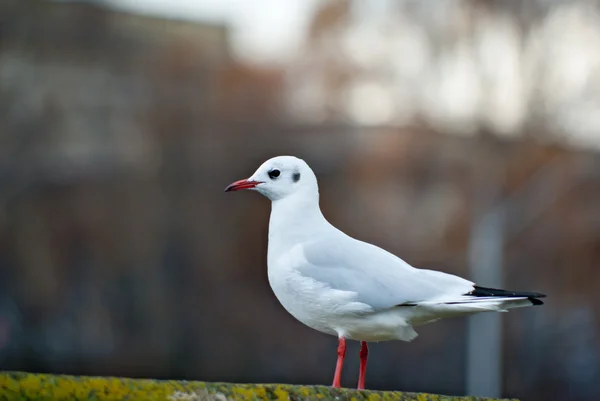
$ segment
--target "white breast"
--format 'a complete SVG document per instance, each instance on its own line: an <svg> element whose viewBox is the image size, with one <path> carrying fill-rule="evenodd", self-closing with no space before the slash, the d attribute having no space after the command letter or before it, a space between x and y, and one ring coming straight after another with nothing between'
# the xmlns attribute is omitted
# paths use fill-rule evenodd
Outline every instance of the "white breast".
<svg viewBox="0 0 600 401"><path fill-rule="evenodd" d="M294 317L309 327L328 334L337 335L338 317L343 314L346 305L352 304L353 293L331 289L324 284L303 276L292 267L302 262L301 250L296 247L275 260L269 258L268 265L268 274L269 282L277 298L284 308Z"/></svg>

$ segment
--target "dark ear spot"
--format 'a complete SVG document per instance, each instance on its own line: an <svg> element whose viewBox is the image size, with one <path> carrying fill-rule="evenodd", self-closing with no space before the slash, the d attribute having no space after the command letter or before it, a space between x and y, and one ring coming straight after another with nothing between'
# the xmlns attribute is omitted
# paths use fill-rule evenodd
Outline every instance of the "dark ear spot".
<svg viewBox="0 0 600 401"><path fill-rule="evenodd" d="M300 180L301 176L300 172L294 172L292 176L292 179L294 183L298 182Z"/></svg>

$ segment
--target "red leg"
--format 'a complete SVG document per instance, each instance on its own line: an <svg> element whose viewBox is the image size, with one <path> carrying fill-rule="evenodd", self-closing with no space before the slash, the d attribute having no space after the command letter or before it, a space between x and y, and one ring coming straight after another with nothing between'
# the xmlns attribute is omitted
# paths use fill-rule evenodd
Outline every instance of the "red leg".
<svg viewBox="0 0 600 401"><path fill-rule="evenodd" d="M343 365L344 360L346 352L346 339L343 337L339 337L339 344L337 350L337 355L338 355L334 377L332 387L337 388L341 387L340 381L341 383L341 377Z"/></svg>
<svg viewBox="0 0 600 401"><path fill-rule="evenodd" d="M361 340L361 347L359 355L360 357L360 361L359 374L358 385L357 389L361 390L365 388L365 380L366 370L367 364L368 350L367 342Z"/></svg>

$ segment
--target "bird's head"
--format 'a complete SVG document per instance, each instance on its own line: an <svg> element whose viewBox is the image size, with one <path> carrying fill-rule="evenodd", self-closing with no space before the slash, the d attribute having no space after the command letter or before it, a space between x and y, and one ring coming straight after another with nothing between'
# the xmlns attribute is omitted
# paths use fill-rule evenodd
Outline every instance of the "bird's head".
<svg viewBox="0 0 600 401"><path fill-rule="evenodd" d="M226 187L225 192L247 189L255 190L273 201L289 197L300 193L310 195L311 193L318 198L317 178L306 162L303 160L293 156L277 156L264 162L249 178L237 181Z"/></svg>

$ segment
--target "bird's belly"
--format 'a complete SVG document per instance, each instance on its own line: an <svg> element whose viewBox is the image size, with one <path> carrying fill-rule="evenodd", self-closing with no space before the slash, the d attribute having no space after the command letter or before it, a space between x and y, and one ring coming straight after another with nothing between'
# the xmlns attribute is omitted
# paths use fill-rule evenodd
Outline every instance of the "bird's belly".
<svg viewBox="0 0 600 401"><path fill-rule="evenodd" d="M275 295L285 310L302 323L314 329L327 334L344 337L351 340L372 341L402 340L409 341L416 337L416 334L403 315L398 313L376 312L366 304L354 300L356 294L346 291L335 290L313 280L294 273L283 275L279 274L274 275L269 272L269 281Z"/></svg>
<svg viewBox="0 0 600 401"><path fill-rule="evenodd" d="M345 333L344 337L348 339L373 342L395 340L408 341L412 341L417 335L411 325L406 322L406 318L399 310L389 310L374 312L358 317L348 317L344 323Z"/></svg>

